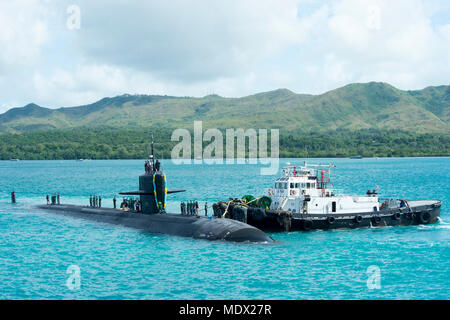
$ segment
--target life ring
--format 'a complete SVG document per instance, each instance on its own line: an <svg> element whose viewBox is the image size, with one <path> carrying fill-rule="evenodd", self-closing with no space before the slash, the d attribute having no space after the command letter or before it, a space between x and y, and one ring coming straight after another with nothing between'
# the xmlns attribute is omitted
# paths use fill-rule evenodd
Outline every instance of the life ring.
<svg viewBox="0 0 450 320"><path fill-rule="evenodd" d="M363 219L361 215L359 215L355 217L355 222L360 223Z"/></svg>
<svg viewBox="0 0 450 320"><path fill-rule="evenodd" d="M330 215L327 219L327 223L331 225L332 224L335 222L335 218L331 216Z"/></svg>
<svg viewBox="0 0 450 320"><path fill-rule="evenodd" d="M306 232L307 231L311 230L313 226L313 222L310 220L304 220L303 223L303 228Z"/></svg>
<svg viewBox="0 0 450 320"><path fill-rule="evenodd" d="M292 195L296 195L296 190L292 190L294 189L290 190L290 194Z"/></svg>
<svg viewBox="0 0 450 320"><path fill-rule="evenodd" d="M420 213L420 221L422 224L426 224L430 222L431 218L431 214L427 211L424 211Z"/></svg>

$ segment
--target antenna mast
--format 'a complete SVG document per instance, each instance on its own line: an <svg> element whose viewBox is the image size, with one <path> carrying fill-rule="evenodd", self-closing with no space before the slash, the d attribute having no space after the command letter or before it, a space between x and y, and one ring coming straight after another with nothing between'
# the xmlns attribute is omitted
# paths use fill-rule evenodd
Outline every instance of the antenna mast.
<svg viewBox="0 0 450 320"><path fill-rule="evenodd" d="M151 134L151 155L152 155L151 159L152 163L152 167L154 168L154 147L153 134Z"/></svg>

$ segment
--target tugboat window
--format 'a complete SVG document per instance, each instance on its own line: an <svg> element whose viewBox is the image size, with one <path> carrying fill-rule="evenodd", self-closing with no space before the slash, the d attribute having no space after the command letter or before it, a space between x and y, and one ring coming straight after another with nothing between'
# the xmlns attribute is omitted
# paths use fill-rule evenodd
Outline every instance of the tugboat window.
<svg viewBox="0 0 450 320"><path fill-rule="evenodd" d="M294 183L290 183L290 188L294 188Z"/></svg>
<svg viewBox="0 0 450 320"><path fill-rule="evenodd" d="M295 183L295 188L299 188L299 183Z"/></svg>
<svg viewBox="0 0 450 320"><path fill-rule="evenodd" d="M311 185L310 183L307 183L307 187L308 189L312 186Z"/></svg>
<svg viewBox="0 0 450 320"><path fill-rule="evenodd" d="M336 203L334 200L332 203L332 212L336 212Z"/></svg>

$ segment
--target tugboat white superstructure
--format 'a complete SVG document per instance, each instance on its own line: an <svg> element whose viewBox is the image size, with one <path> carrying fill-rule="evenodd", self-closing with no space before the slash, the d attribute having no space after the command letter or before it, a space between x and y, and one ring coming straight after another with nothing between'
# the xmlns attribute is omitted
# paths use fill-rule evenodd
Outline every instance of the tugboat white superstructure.
<svg viewBox="0 0 450 320"><path fill-rule="evenodd" d="M216 216L224 216L244 221L261 229L274 231L281 230L302 230L307 231L317 229L355 228L362 227L425 224L437 222L440 212L441 202L436 200L409 201L402 199L388 199L381 203L377 193L378 187L374 190L368 190L365 196L355 196L342 194L339 190L330 187L331 172L335 165L312 165L306 163L302 166L292 166L284 167L282 176L275 180L274 187L266 190L267 195L254 200L242 199L233 199L217 203L214 207ZM259 201L263 197L267 201Z"/></svg>
<svg viewBox="0 0 450 320"><path fill-rule="evenodd" d="M372 192L369 191L367 196L357 196L339 195L337 189L328 188L331 176L331 170L335 165L306 165L299 167L295 166L283 167L283 176L277 179L273 188L267 190L267 194L271 197L272 201L270 209L289 211L293 213L327 214L334 213L345 213L349 214L375 212L379 211L379 204L376 189Z"/></svg>

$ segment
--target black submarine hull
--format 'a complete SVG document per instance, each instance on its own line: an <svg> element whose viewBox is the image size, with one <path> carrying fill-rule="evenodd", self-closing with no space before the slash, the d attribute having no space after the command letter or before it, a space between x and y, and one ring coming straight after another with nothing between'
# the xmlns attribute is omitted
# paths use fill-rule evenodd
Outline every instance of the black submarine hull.
<svg viewBox="0 0 450 320"><path fill-rule="evenodd" d="M195 239L216 240L222 240L236 242L274 242L267 234L253 226L235 220L227 219L220 219L197 216L189 216L177 214L145 214L132 211L125 211L117 209L62 204L60 205L39 205L38 208L52 211L58 214L100 222L123 226L151 233L159 233L184 237L190 237Z"/></svg>

